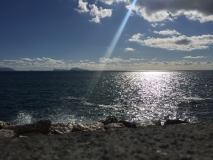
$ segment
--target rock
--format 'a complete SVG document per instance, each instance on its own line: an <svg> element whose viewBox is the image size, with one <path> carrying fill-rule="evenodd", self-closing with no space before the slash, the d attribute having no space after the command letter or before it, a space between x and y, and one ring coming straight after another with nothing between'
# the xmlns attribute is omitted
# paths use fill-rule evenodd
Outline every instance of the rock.
<svg viewBox="0 0 213 160"><path fill-rule="evenodd" d="M189 123L189 122L176 119L174 120L168 120L170 119L166 120L167 121L163 124L166 125L179 124L185 123Z"/></svg>
<svg viewBox="0 0 213 160"><path fill-rule="evenodd" d="M56 128L52 127L49 129L51 130L51 134L64 134L72 132L72 129L71 129L67 127L60 127Z"/></svg>
<svg viewBox="0 0 213 160"><path fill-rule="evenodd" d="M71 125L68 126L62 123L57 123L59 124L52 124L50 128L51 132L51 134L61 134L70 133L72 131L73 127L71 127Z"/></svg>
<svg viewBox="0 0 213 160"><path fill-rule="evenodd" d="M144 121L138 120L140 121L135 121L134 120L133 125L135 128L139 128L149 126L161 126L161 121L159 120L142 120Z"/></svg>
<svg viewBox="0 0 213 160"><path fill-rule="evenodd" d="M70 124L69 122L66 126L71 129L73 129L74 125L71 121Z"/></svg>
<svg viewBox="0 0 213 160"><path fill-rule="evenodd" d="M124 121L120 120L119 123L123 123L125 127L131 128L135 128L135 124L132 122Z"/></svg>
<svg viewBox="0 0 213 160"><path fill-rule="evenodd" d="M106 125L103 127L107 130L111 130L119 128L125 128L125 125L122 123L111 123Z"/></svg>
<svg viewBox="0 0 213 160"><path fill-rule="evenodd" d="M2 121L0 121L0 129L4 129L6 127L12 125L10 123Z"/></svg>
<svg viewBox="0 0 213 160"><path fill-rule="evenodd" d="M49 120L40 120L33 124L29 124L21 125L14 126L14 132L16 135L20 135L25 133L34 132L39 133L46 134L50 133L51 121Z"/></svg>
<svg viewBox="0 0 213 160"><path fill-rule="evenodd" d="M118 123L118 119L116 117L112 116L113 117L109 117L104 120L100 120L99 122L103 123L105 125L112 123Z"/></svg>
<svg viewBox="0 0 213 160"><path fill-rule="evenodd" d="M100 122L93 122L95 123L85 124L84 125L82 124L74 125L72 131L72 132L81 131L93 131L104 130L104 124Z"/></svg>
<svg viewBox="0 0 213 160"><path fill-rule="evenodd" d="M15 136L15 134L13 130L1 129L0 132L0 138L11 138Z"/></svg>

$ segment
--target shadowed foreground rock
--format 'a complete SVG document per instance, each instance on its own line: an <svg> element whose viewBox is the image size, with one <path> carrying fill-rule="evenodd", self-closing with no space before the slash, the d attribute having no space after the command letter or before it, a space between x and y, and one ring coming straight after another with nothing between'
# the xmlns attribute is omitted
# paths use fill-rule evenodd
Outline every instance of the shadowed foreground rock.
<svg viewBox="0 0 213 160"><path fill-rule="evenodd" d="M213 123L208 124L189 124L181 125L183 124L160 126L151 126L136 128L119 128L111 130L87 131L71 132L67 134L58 135L34 136L25 137L21 138L17 137L8 139L0 139L0 159L5 160L14 160L12 159L21 160L31 160L35 159L44 160L57 160L61 159L65 160L67 159L84 160L88 159L95 160L131 160L138 159L151 160L149 159L158 160L213 160Z"/></svg>

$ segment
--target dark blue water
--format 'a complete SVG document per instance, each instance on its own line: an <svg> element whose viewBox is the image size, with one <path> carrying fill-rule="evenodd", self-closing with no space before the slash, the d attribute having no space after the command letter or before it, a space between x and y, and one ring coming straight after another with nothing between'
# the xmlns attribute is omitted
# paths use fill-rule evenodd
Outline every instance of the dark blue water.
<svg viewBox="0 0 213 160"><path fill-rule="evenodd" d="M100 120L110 116L115 116L120 119L132 121L135 120L161 119L163 122L167 119L187 119L192 122L213 122L213 71L175 71L173 72L0 72L0 120L6 121L17 124L31 123L41 119L49 119L54 123L60 122L67 123L71 121L75 123L86 123Z"/></svg>

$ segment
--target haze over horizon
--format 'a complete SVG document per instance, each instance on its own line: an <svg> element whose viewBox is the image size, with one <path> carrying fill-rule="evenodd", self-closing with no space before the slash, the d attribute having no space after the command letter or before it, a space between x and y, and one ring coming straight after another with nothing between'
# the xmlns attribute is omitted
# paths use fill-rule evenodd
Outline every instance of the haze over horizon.
<svg viewBox="0 0 213 160"><path fill-rule="evenodd" d="M0 67L8 67L17 70L39 70L70 69L76 67L91 70L213 70L213 0L110 0L11 0L0 0Z"/></svg>

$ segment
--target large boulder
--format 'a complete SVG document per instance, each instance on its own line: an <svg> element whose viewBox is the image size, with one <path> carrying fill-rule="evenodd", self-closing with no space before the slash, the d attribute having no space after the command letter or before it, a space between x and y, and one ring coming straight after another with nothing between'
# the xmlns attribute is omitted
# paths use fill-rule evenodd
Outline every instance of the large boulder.
<svg viewBox="0 0 213 160"><path fill-rule="evenodd" d="M71 124L73 123L70 123L66 125L62 123L58 123L56 124L52 124L50 128L51 132L51 134L61 134L70 133L72 131L73 127Z"/></svg>
<svg viewBox="0 0 213 160"><path fill-rule="evenodd" d="M137 120L139 121L134 121L133 124L134 128L139 128L149 126L161 126L161 121L159 120Z"/></svg>
<svg viewBox="0 0 213 160"><path fill-rule="evenodd" d="M120 120L119 123L122 123L126 126L124 127L133 128L139 128L149 126L161 126L161 121L159 120L140 120L131 122L127 121Z"/></svg>
<svg viewBox="0 0 213 160"><path fill-rule="evenodd" d="M86 124L82 124L74 125L72 131L72 132L81 131L95 131L104 130L104 124L100 122L93 122L95 123Z"/></svg>
<svg viewBox="0 0 213 160"><path fill-rule="evenodd" d="M30 124L20 125L14 126L14 133L17 135L19 135L31 132L46 134L50 133L51 121L49 120L42 120L38 121L36 123Z"/></svg>

